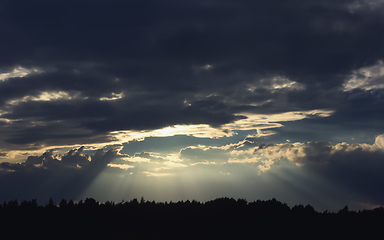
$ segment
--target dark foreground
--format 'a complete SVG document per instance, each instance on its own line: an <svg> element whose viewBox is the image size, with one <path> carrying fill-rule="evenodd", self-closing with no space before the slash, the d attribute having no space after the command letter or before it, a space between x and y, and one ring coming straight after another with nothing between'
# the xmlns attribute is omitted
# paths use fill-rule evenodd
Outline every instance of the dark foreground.
<svg viewBox="0 0 384 240"><path fill-rule="evenodd" d="M383 239L384 208L356 212L350 211L346 207L336 213L316 212L310 205L304 206L300 205L292 208L274 199L266 201L247 202L241 199L222 198L204 203L189 201L173 203L159 203L133 200L129 202L113 203L114 202L98 203L93 198L77 203L70 201L62 200L58 206L54 205L53 201L44 206L38 206L35 200L29 201L24 201L19 204L16 200L1 205L0 211L1 227L1 239L146 239L279 239L291 237L298 239Z"/></svg>

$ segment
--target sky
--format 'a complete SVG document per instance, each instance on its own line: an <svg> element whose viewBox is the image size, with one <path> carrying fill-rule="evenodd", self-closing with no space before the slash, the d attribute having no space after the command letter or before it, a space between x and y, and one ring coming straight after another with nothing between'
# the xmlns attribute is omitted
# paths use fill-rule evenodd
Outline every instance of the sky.
<svg viewBox="0 0 384 240"><path fill-rule="evenodd" d="M206 201L221 197L241 198L251 201L275 198L290 205L310 204L320 211L326 210L335 211L348 205L350 209L370 209L384 205L384 20L384 0L273 0L269 1L221 0L169 0L93 1L81 0L51 1L1 0L0 8L0 201L37 199L39 203L46 203L49 198L78 200L92 197L99 201L119 201L143 197L148 200L165 201L193 200Z"/></svg>

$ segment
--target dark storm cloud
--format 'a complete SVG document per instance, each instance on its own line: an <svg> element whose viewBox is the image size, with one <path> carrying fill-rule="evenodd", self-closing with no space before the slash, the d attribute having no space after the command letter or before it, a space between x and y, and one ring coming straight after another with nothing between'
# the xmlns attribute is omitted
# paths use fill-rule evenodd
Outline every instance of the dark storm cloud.
<svg viewBox="0 0 384 240"><path fill-rule="evenodd" d="M302 144L293 144L289 143L283 144L261 144L255 153L256 154L263 150L272 159L277 159L281 158L290 160L289 162L302 165L303 171L328 180L331 183L344 188L354 194L351 198L357 200L364 202L370 202L374 204L383 204L384 194L381 187L383 181L382 170L384 166L384 152L382 147L383 135L376 136L376 141L373 145L365 144L350 144L344 143L334 144L327 142L309 142ZM276 161L275 163L280 165L284 162Z"/></svg>
<svg viewBox="0 0 384 240"><path fill-rule="evenodd" d="M54 155L54 151L50 150L39 156L29 156L25 163L18 163L14 164L6 162L0 163L0 189L2 193L2 201L16 198L21 199L27 199L36 198L45 201L51 197L57 200L64 198L76 199L102 171L106 169L109 163L119 158L119 148L112 148L107 151L101 149L92 154L88 155L83 153L83 147L71 150L62 156ZM114 168L116 172L119 169Z"/></svg>
<svg viewBox="0 0 384 240"><path fill-rule="evenodd" d="M339 95L338 101L333 101L337 111L327 118L318 118L314 117L295 122L288 123L284 123L285 127L283 128L273 129L279 134L277 135L295 141L323 141L325 140L334 142L349 141L359 135L374 136L384 131L384 97L382 89L367 91L359 89L337 95Z"/></svg>
<svg viewBox="0 0 384 240"><path fill-rule="evenodd" d="M25 167L31 167L35 166L36 169L41 167L47 169L56 167L65 168L69 167L82 169L83 167L88 168L93 168L104 167L108 164L113 160L117 158L120 148L112 148L107 151L100 149L93 154L88 155L83 153L84 147L79 148L70 150L68 153L61 156L59 155L54 155L54 150L50 150L46 152L40 156L28 156L27 160L23 163L15 163L15 164L4 162L2 170L13 169L6 166L13 166L18 169L22 170L24 166Z"/></svg>
<svg viewBox="0 0 384 240"><path fill-rule="evenodd" d="M74 5L69 2L56 5L17 1L4 5L2 17L5 27L21 35L4 34L10 43L5 51L14 58L3 57L9 64L15 58L14 66L32 58L36 64L55 65L70 67L95 63L104 73L117 74L132 78L131 81L148 81L158 87L164 86L162 81L156 81L153 76L166 82L181 85L179 77L192 80L185 72L189 70L188 65L200 66L217 63L216 80L235 71L243 71L275 73L280 71L290 75L331 76L335 73L349 72L350 68L376 61L381 53L377 51L381 45L380 24L378 10L370 12L370 16L366 16L363 12L350 13L346 5L349 1L330 2L274 1L261 3L220 1L212 1L210 5L199 2L185 2L165 1L161 3L154 1L146 1L127 4L123 3L91 3L82 0ZM311 78L303 77L302 81L309 82ZM14 53L17 43L19 55ZM323 82L335 80L324 78ZM365 47L364 51L355 47ZM191 83L183 83L192 87ZM375 55L371 56L374 48Z"/></svg>
<svg viewBox="0 0 384 240"><path fill-rule="evenodd" d="M233 114L244 112L259 113L276 113L323 108L336 110L334 120L346 116L353 123L369 119L376 122L381 130L383 117L378 111L382 112L382 98L365 97L356 103L345 100L341 90L342 85L354 70L374 64L383 58L384 22L381 5L371 5L365 1L218 1L206 1L61 1L53 3L49 1L1 1L0 6L0 26L2 33L0 48L0 72L7 73L19 66L39 71L24 77L15 77L0 82L0 104L3 118L19 121L12 123L0 123L7 135L1 139L10 150L21 144L40 144L75 143L110 141L107 136L109 131L155 129L176 124L207 124L216 127L242 118ZM10 106L10 101L30 96L38 98L41 93L66 92L70 98L45 101L26 100ZM283 82L273 82L276 76L298 84L288 87ZM111 101L99 101L122 93L122 99ZM40 127L35 126L36 121L42 122Z"/></svg>
<svg viewBox="0 0 384 240"><path fill-rule="evenodd" d="M384 166L384 153L382 150L368 151L360 147L353 150L348 151L344 149L337 150L333 152L329 152L330 146L327 144L322 144L322 146L318 145L314 145L306 148L306 156L305 160L310 163L306 165L308 169L327 178L336 183L342 185L348 189L354 191L357 196L362 199L367 199L376 204L383 204L384 194L382 190L381 184L384 180L382 174L382 170Z"/></svg>
<svg viewBox="0 0 384 240"><path fill-rule="evenodd" d="M81 154L84 148L85 147L80 147L82 148L70 150L66 156L65 154L62 158L61 162L63 165L76 167L78 166L83 167L81 166L86 166L89 162L88 157L87 155L83 155Z"/></svg>
<svg viewBox="0 0 384 240"><path fill-rule="evenodd" d="M133 104L129 98L115 101L103 101L81 100L77 101L33 102L21 103L17 106L13 107L13 113L3 114L3 117L10 119L21 119L51 123L38 126L29 123L28 121L9 124L5 131L10 133L9 136L3 136L5 142L15 144L23 144L40 142L48 144L53 140L61 140L67 142L73 141L78 144L85 144L92 137L107 141L111 141L111 139L96 136L110 131L123 130L143 130L160 128L177 124L203 124L208 123L213 126L218 126L244 117L236 116L224 111L214 109L215 105L204 107L180 107L180 104L156 105L155 99L153 104L142 102L138 104ZM140 96L134 101L140 101ZM64 123L56 123L64 120Z"/></svg>

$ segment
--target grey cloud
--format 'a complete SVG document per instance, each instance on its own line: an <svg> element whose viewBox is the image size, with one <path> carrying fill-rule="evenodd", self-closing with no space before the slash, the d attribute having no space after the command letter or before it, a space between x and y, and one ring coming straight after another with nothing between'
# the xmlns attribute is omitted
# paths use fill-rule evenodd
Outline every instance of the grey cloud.
<svg viewBox="0 0 384 240"><path fill-rule="evenodd" d="M267 144L263 143L259 145L257 149L254 150L257 151L259 149L265 149L272 146L275 146L275 144L269 143L271 144Z"/></svg>
<svg viewBox="0 0 384 240"><path fill-rule="evenodd" d="M22 164L18 164L20 163L12 164L7 162L3 162L1 163L0 164L0 171L7 171L5 172L12 171L18 171L28 169Z"/></svg>
<svg viewBox="0 0 384 240"><path fill-rule="evenodd" d="M205 149L190 147L189 147L182 149L180 152L180 158L189 162L192 163L206 162L206 161L210 162L221 163L228 161L229 158L228 151L221 149Z"/></svg>
<svg viewBox="0 0 384 240"><path fill-rule="evenodd" d="M139 153L135 153L133 156L133 157L137 157L144 158L148 159L152 161L156 161L160 159L158 158L156 158L152 156L149 152L148 152L143 151Z"/></svg>
<svg viewBox="0 0 384 240"><path fill-rule="evenodd" d="M26 161L25 164L25 165L29 165L42 164L43 162L43 157L31 156L29 156Z"/></svg>
<svg viewBox="0 0 384 240"><path fill-rule="evenodd" d="M10 150L37 150L45 146L77 145L95 143L105 143L114 140L102 133L97 133L78 127L79 124L72 120L62 121L64 120L56 121L46 121L36 118L26 118L23 120L19 120L10 123L6 123L4 127L0 129L0 139L3 143L1 148L5 151Z"/></svg>
<svg viewBox="0 0 384 240"><path fill-rule="evenodd" d="M141 151L143 152L137 153L135 153L134 156L135 157L147 158L150 159L151 157L151 155L147 152Z"/></svg>

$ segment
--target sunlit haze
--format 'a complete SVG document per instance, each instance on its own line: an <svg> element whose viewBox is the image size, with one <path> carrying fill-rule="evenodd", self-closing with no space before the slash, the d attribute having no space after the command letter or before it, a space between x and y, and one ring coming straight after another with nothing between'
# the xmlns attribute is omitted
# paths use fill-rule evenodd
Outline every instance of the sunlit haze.
<svg viewBox="0 0 384 240"><path fill-rule="evenodd" d="M325 1L309 0L245 1L201 0L185 1L66 1L53 4L49 1L3 0L0 4L0 185L0 201L37 199L43 205L50 197L56 201L94 198L102 202L138 198L159 201L197 200L206 201L221 197L241 198L250 201L275 198L289 205L310 204L318 211L337 210L347 205L352 209L370 209L384 205L384 193L382 189L384 162L384 6L381 1L359 0Z"/></svg>

